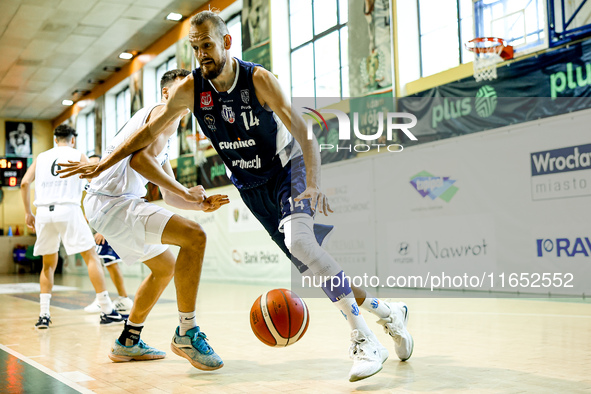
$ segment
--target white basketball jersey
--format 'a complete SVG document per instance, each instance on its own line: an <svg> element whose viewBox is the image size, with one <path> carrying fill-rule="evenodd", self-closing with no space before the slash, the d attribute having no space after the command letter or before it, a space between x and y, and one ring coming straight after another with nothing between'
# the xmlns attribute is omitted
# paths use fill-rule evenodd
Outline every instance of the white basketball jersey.
<svg viewBox="0 0 591 394"><path fill-rule="evenodd" d="M68 160L75 161L80 161L82 153L76 149L66 146L58 146L38 155L36 163L35 178L35 198L34 205L38 207L59 204L74 204L79 205L81 201L83 189L87 182L79 177L75 176L67 178L60 178L56 171L60 169L59 163L67 163Z"/></svg>
<svg viewBox="0 0 591 394"><path fill-rule="evenodd" d="M110 196L133 195L139 197L145 196L147 192L146 185L149 181L130 167L131 155L130 155L105 171L91 181L88 190L89 193L93 193ZM107 146L106 153L108 155L132 135L136 131L145 124L147 119L153 108L159 105L164 105L162 102L154 105L140 109L124 126ZM168 160L169 139L164 149L157 157L158 162L162 165Z"/></svg>

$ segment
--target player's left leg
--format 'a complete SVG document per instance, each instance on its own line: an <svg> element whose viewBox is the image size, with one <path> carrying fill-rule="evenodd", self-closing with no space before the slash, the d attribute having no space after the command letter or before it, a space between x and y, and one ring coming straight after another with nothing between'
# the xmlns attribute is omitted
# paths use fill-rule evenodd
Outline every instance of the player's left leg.
<svg viewBox="0 0 591 394"><path fill-rule="evenodd" d="M80 207L75 207L67 211L68 215L53 223L59 230L66 252L70 255L80 253L87 265L89 278L95 290L97 299L101 307L100 324L122 323L124 319L114 308L106 287L105 279L103 269L97 253L94 238Z"/></svg>
<svg viewBox="0 0 591 394"><path fill-rule="evenodd" d="M124 298L129 298L126 290L122 273L117 262L109 264L105 265L107 269L119 296L119 297Z"/></svg>
<svg viewBox="0 0 591 394"><path fill-rule="evenodd" d="M35 325L36 328L43 329L48 329L51 322L50 313L50 304L51 294L54 282L54 273L58 263L58 253L60 242L60 238L59 231L51 221L51 217L48 215L49 211L47 207L39 207L37 213L37 219L35 222L35 228L37 236L34 248L34 255L38 256L41 255L43 264L42 270L40 274L40 312L38 320Z"/></svg>
<svg viewBox="0 0 591 394"><path fill-rule="evenodd" d="M118 362L151 360L164 358L166 353L146 345L140 338L141 332L144 326L145 321L148 315L166 287L170 282L174 274L175 266L175 257L168 249L159 255L143 262L152 271L144 280L137 290L136 297L136 301L133 306L120 336L115 342L108 357L113 361Z"/></svg>
<svg viewBox="0 0 591 394"><path fill-rule="evenodd" d="M119 263L123 261L121 259L110 245L106 239L104 239L102 244L97 244L96 248L100 258L102 259L103 264L107 269L116 288L120 298L127 298L128 296L125 286L123 276L119 267ZM127 309L131 309L131 304L130 304Z"/></svg>
<svg viewBox="0 0 591 394"><path fill-rule="evenodd" d="M180 246L175 268L175 285L177 293L177 302L179 314L179 324L172 339L171 350L177 355L186 359L196 368L203 370L213 370L222 368L224 364L222 360L208 343L206 335L196 323L196 301L203 261L206 242L206 235L202 227L194 221L174 215L169 220L161 233L161 243Z"/></svg>
<svg viewBox="0 0 591 394"><path fill-rule="evenodd" d="M133 305L133 301L129 298L125 286L123 277L118 261L112 261L105 265L108 271L112 281L116 288L118 293L118 298L114 301L115 309L119 312L123 314L128 314L131 309Z"/></svg>
<svg viewBox="0 0 591 394"><path fill-rule="evenodd" d="M294 198L306 189L306 170L302 157L292 160L286 179L282 181L278 198L280 199L282 223L292 217L292 227L290 237L290 243L302 244L293 253L297 260L291 259L297 267L301 262L309 266L308 261L323 261L320 265L331 266L338 265L330 255L321 249L318 242L314 242L317 238L317 230L312 219L314 214L308 200L294 202ZM397 356L404 361L411 357L414 345L412 337L406 328L408 321L408 309L405 303L389 303L370 296L365 290L357 287L351 286L357 305L379 317L378 322L393 339ZM310 272L315 275L313 268ZM302 258L297 256L302 253Z"/></svg>
<svg viewBox="0 0 591 394"><path fill-rule="evenodd" d="M389 356L388 351L379 341L375 335L367 325L363 317L360 313L348 279L340 266L318 243L314 235L313 229L314 225L312 217L305 215L297 215L293 217L288 217L283 222L285 237L285 242L292 255L308 267L301 275L314 277L312 283L322 283L321 287L327 296L341 312L351 327L351 340L350 355L353 360L353 366L350 371L349 381L355 381L364 379L373 375L382 369L382 365Z"/></svg>
<svg viewBox="0 0 591 394"><path fill-rule="evenodd" d="M51 294L54 282L54 273L58 263L58 252L50 254L43 255L42 259L43 267L40 274L40 312L38 321L35 325L36 328L41 329L47 329L51 323L50 312L50 304Z"/></svg>
<svg viewBox="0 0 591 394"><path fill-rule="evenodd" d="M107 270L116 289L119 297L113 301L115 309L121 314L128 315L134 302L128 297L122 273L118 263L122 261L105 239L102 244L97 244L96 247L97 252L102 264ZM84 308L85 312L90 313L101 313L101 308L97 296L94 301Z"/></svg>
<svg viewBox="0 0 591 394"><path fill-rule="evenodd" d="M411 357L414 346L414 341L407 328L409 317L409 313L407 305L403 302L393 302L381 300L373 296L366 290L353 286L351 286L358 304L361 308L373 314L378 317L377 323L383 326L384 330L393 340L396 353L401 361L406 361Z"/></svg>
<svg viewBox="0 0 591 394"><path fill-rule="evenodd" d="M79 252L83 258L87 265L89 278L96 292L96 298L101 308L100 323L103 325L123 322L124 318L116 311L106 289L105 277L100 260L94 246L85 251Z"/></svg>

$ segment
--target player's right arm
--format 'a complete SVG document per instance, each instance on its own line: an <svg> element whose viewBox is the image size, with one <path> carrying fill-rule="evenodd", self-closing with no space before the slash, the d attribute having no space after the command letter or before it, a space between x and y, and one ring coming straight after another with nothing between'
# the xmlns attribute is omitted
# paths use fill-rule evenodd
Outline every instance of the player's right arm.
<svg viewBox="0 0 591 394"><path fill-rule="evenodd" d="M93 178L128 156L138 151L152 143L188 109L193 109L194 89L194 83L192 73L180 83L172 89L168 100L162 111L154 115L150 121L135 132L112 152L106 156L97 164L84 164L73 162L58 164L64 168L58 171L62 177L68 177L79 173L81 178Z"/></svg>
<svg viewBox="0 0 591 394"><path fill-rule="evenodd" d="M25 217L26 225L33 231L35 227L35 217L32 212L31 208L30 199L30 187L35 178L36 162L36 158L28 169L25 174L21 182L21 196L24 204L25 210Z"/></svg>
<svg viewBox="0 0 591 394"><path fill-rule="evenodd" d="M161 151L164 147L166 143L166 134L161 134L154 142L147 147L134 154L130 162L131 167L145 178L160 187L164 195L167 192L173 193L188 202L197 203L202 202L206 197L203 187L199 186L189 189L180 184L174 177L169 175L157 160L155 152Z"/></svg>
<svg viewBox="0 0 591 394"><path fill-rule="evenodd" d="M193 202L202 202L206 197L203 187L188 189L175 180L173 172L172 176L166 172L156 158L165 148L169 137L175 132L178 127L178 119L163 130L153 142L133 155L130 161L130 166L145 178L161 188L163 195L167 190L186 201ZM149 115L150 118L158 116L164 110L164 106L156 106Z"/></svg>
<svg viewBox="0 0 591 394"><path fill-rule="evenodd" d="M212 212L218 209L223 205L227 204L230 202L227 195L219 195L219 194L207 197L200 202L192 202L182 199L177 195L168 191L165 189L161 189L164 201L169 205L184 210L200 210L206 212ZM169 162L166 162L162 169L168 174L169 177L174 179L174 174ZM196 186L188 190L197 190L201 189L205 193L202 186Z"/></svg>

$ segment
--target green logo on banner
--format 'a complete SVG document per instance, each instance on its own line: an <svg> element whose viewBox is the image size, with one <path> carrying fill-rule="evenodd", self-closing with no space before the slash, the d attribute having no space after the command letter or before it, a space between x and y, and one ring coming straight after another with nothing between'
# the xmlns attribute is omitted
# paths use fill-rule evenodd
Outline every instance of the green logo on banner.
<svg viewBox="0 0 591 394"><path fill-rule="evenodd" d="M476 95L475 104L475 108L477 113L480 117L485 118L490 117L494 112L497 106L497 92L493 87L489 85L485 85L479 89Z"/></svg>
<svg viewBox="0 0 591 394"><path fill-rule="evenodd" d="M212 180L217 176L224 175L226 174L225 167L223 163L219 163L221 164L213 164L210 170L210 180L214 181Z"/></svg>
<svg viewBox="0 0 591 394"><path fill-rule="evenodd" d="M480 88L477 93L473 106L471 97L457 98L450 98L446 97L442 98L442 104L434 105L432 111L432 116L431 120L433 129L436 129L441 122L460 118L471 115L474 109L480 117L485 118L490 117L496 109L498 98L496 90L491 85L485 85Z"/></svg>

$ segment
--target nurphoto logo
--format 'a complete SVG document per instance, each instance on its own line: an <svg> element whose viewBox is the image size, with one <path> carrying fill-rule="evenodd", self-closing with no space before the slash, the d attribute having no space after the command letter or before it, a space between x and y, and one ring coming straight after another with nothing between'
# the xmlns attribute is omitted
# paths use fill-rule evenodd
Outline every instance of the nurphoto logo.
<svg viewBox="0 0 591 394"><path fill-rule="evenodd" d="M377 122L377 129L374 134L362 134L359 130L359 112L353 112L353 128L354 137L367 143L353 144L342 146L331 144L320 144L320 153L324 150L340 150L360 152L367 152L375 148L379 153L384 148L389 152L395 153L403 151L403 146L399 144L376 143L385 133L386 141L392 141L397 139L393 137L393 130L401 130L411 141L418 141L409 129L417 125L417 119L415 115L409 113L379 112ZM336 115L338 121L339 137L339 141L350 141L353 137L351 131L351 121L348 115L342 111L331 109L323 109L321 113L327 113ZM305 114L310 118L307 121L307 138L310 140L314 138L313 127L313 120L322 128L329 129L326 121L319 111L313 109L308 107L303 107L310 112ZM401 119L409 119L410 122L396 123Z"/></svg>

